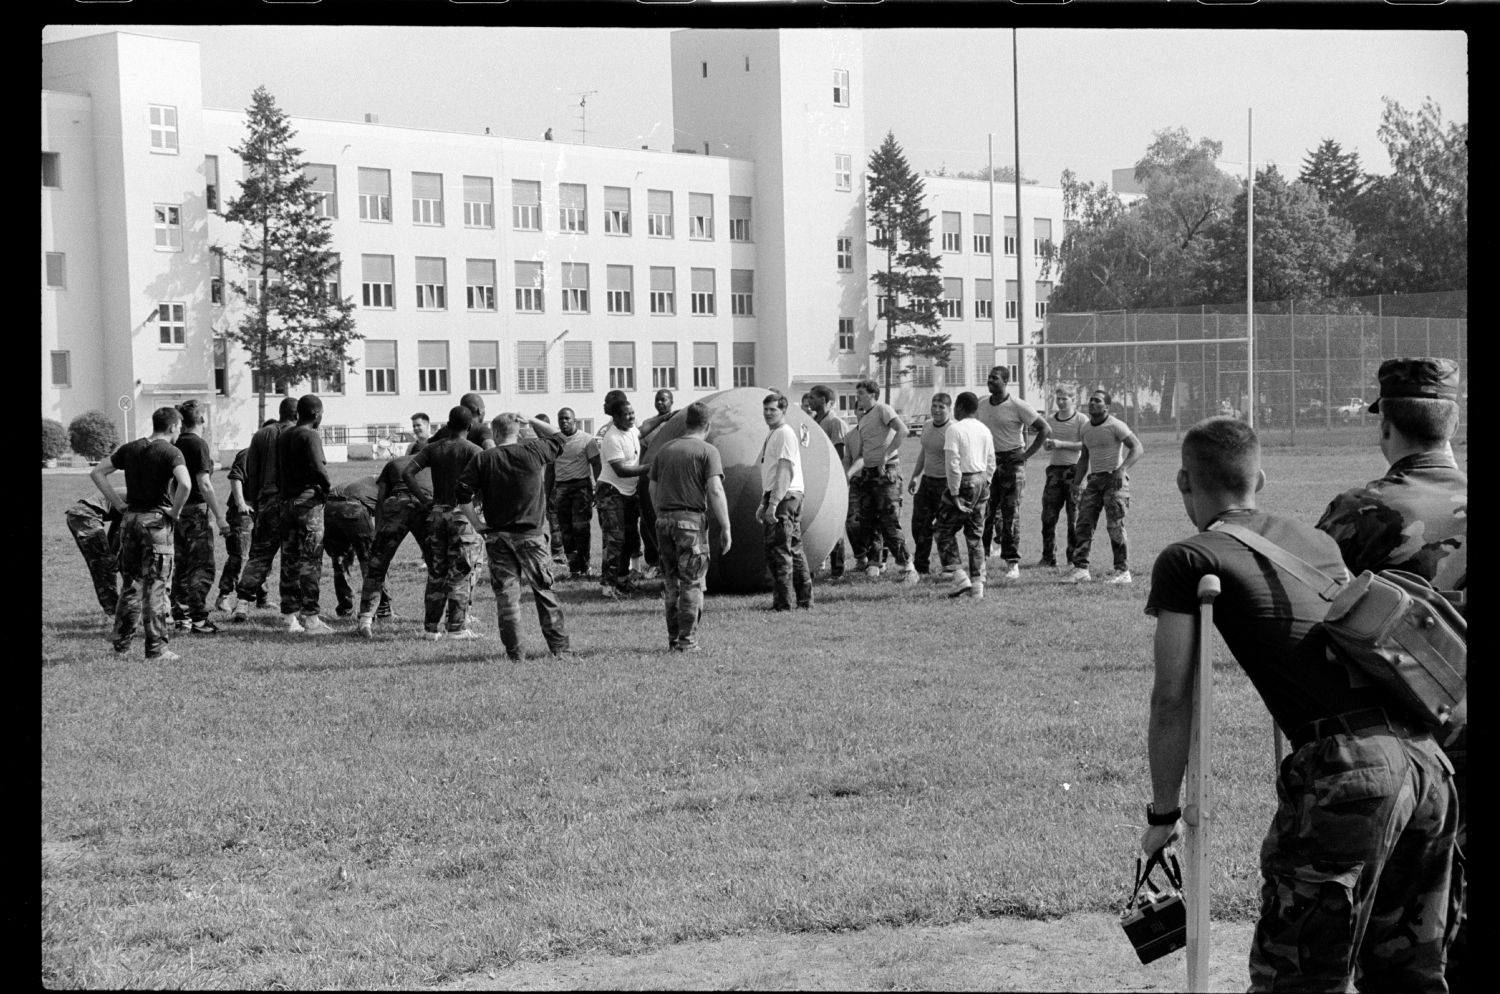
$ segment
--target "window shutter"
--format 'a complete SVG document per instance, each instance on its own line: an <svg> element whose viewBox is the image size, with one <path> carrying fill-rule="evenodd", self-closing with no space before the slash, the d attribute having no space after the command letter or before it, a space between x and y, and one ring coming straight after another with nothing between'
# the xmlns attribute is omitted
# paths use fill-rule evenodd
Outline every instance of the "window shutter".
<svg viewBox="0 0 1500 994"><path fill-rule="evenodd" d="M495 282L495 260L479 259L467 259L466 264L466 284L474 286L493 286Z"/></svg>
<svg viewBox="0 0 1500 994"><path fill-rule="evenodd" d="M985 215L977 214L973 215L974 231L975 235L991 235L991 223L992 219L990 215Z"/></svg>
<svg viewBox="0 0 1500 994"><path fill-rule="evenodd" d="M363 195L375 195L384 196L390 193L389 171L383 170L360 168L358 171L359 193Z"/></svg>
<svg viewBox="0 0 1500 994"><path fill-rule="evenodd" d="M692 292L699 293L712 293L714 289L714 270L694 268L691 270Z"/></svg>
<svg viewBox="0 0 1500 994"><path fill-rule="evenodd" d="M753 270L731 270L731 292L740 293L753 293Z"/></svg>
<svg viewBox="0 0 1500 994"><path fill-rule="evenodd" d="M390 283L394 281L394 257L381 255L363 255L362 260L362 278L363 282L380 283Z"/></svg>
<svg viewBox="0 0 1500 994"><path fill-rule="evenodd" d="M952 277L945 277L943 280L943 295L946 300L961 300L963 295L963 282L962 278Z"/></svg>
<svg viewBox="0 0 1500 994"><path fill-rule="evenodd" d="M730 195L729 200L729 219L743 219L747 220L751 218L752 198L748 197Z"/></svg>
<svg viewBox="0 0 1500 994"><path fill-rule="evenodd" d="M469 349L470 365L477 368L498 368L498 342L492 341L471 341Z"/></svg>
<svg viewBox="0 0 1500 994"><path fill-rule="evenodd" d="M693 365L697 367L708 367L717 366L717 344L710 342L694 342L693 347Z"/></svg>
<svg viewBox="0 0 1500 994"><path fill-rule="evenodd" d="M941 211L942 231L946 234L957 234L961 232L961 214L958 212Z"/></svg>
<svg viewBox="0 0 1500 994"><path fill-rule="evenodd" d="M540 204L540 181L512 180L512 196L513 204L517 206L534 206Z"/></svg>
<svg viewBox="0 0 1500 994"><path fill-rule="evenodd" d="M445 259L429 257L416 257L416 282L420 284L436 284L441 285L445 283Z"/></svg>
<svg viewBox="0 0 1500 994"><path fill-rule="evenodd" d="M559 187L559 206L566 208L584 208L586 203L586 186L582 184L561 183Z"/></svg>
<svg viewBox="0 0 1500 994"><path fill-rule="evenodd" d="M609 210L617 210L628 211L630 206L630 188L605 186L604 191L604 209Z"/></svg>
<svg viewBox="0 0 1500 994"><path fill-rule="evenodd" d="M518 341L516 345L518 366L524 368L539 368L545 365L545 349L546 343L542 341Z"/></svg>
<svg viewBox="0 0 1500 994"><path fill-rule="evenodd" d="M448 343L444 341L418 341L418 366L425 368L447 368L448 362Z"/></svg>
<svg viewBox="0 0 1500 994"><path fill-rule="evenodd" d="M534 287L541 287L543 283L543 271L541 262L525 261L516 261L515 266L515 284L517 288Z"/></svg>
<svg viewBox="0 0 1500 994"><path fill-rule="evenodd" d="M652 365L662 367L675 367L677 363L677 345L673 342L652 342Z"/></svg>
<svg viewBox="0 0 1500 994"><path fill-rule="evenodd" d="M713 199L712 194L696 193L689 192L689 210L690 216L700 216L711 217L713 213Z"/></svg>
<svg viewBox="0 0 1500 994"><path fill-rule="evenodd" d="M675 270L671 267L650 267L650 287L652 291L665 291L672 292L675 288Z"/></svg>
<svg viewBox="0 0 1500 994"><path fill-rule="evenodd" d="M570 289L588 289L588 264L562 262L562 287Z"/></svg>
<svg viewBox="0 0 1500 994"><path fill-rule="evenodd" d="M975 300L993 301L993 281L990 279L975 279Z"/></svg>
<svg viewBox="0 0 1500 994"><path fill-rule="evenodd" d="M629 291L632 287L632 270L630 266L620 265L607 265L607 289Z"/></svg>
<svg viewBox="0 0 1500 994"><path fill-rule="evenodd" d="M463 183L464 200L467 202L492 203L492 180L488 177L463 176Z"/></svg>
<svg viewBox="0 0 1500 994"><path fill-rule="evenodd" d="M615 342L611 341L608 346L609 356L609 366L614 367L632 367L634 363L634 342Z"/></svg>
<svg viewBox="0 0 1500 994"><path fill-rule="evenodd" d="M672 195L670 191L654 190L648 190L648 212L655 214L670 214L672 210Z"/></svg>
<svg viewBox="0 0 1500 994"><path fill-rule="evenodd" d="M397 343L393 341L379 341L365 340L365 364L367 368L387 368L396 366L397 350Z"/></svg>

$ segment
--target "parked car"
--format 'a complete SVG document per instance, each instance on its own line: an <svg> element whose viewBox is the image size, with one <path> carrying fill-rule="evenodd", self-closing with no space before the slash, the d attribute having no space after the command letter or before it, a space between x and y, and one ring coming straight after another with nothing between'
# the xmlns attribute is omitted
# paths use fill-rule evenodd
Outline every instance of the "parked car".
<svg viewBox="0 0 1500 994"><path fill-rule="evenodd" d="M922 433L923 429L930 418L930 414L914 414L903 417L909 431L909 435L913 437L919 437Z"/></svg>
<svg viewBox="0 0 1500 994"><path fill-rule="evenodd" d="M1359 418L1367 409L1367 403L1363 398L1353 397L1345 404L1334 409L1341 417L1346 422Z"/></svg>

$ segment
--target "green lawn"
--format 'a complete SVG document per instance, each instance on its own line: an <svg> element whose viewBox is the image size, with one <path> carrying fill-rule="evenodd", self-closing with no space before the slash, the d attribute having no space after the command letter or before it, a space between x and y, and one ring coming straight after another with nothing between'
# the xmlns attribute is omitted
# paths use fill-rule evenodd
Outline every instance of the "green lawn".
<svg viewBox="0 0 1500 994"><path fill-rule="evenodd" d="M816 611L768 615L769 596L710 598L699 656L668 655L659 598L604 603L591 583L561 588L577 660L550 661L527 608L528 660L504 663L488 588L475 598L483 642L420 642L421 561L408 543L392 572L393 597L405 617L373 644L346 636L306 639L280 633L273 610L215 636L174 639L183 660L166 666L110 652L85 568L63 523L63 508L90 487L86 476L48 475L42 479L42 980L51 987L393 988L582 951L634 951L696 937L942 923L998 915L1042 917L1119 907L1125 897L1149 786L1143 752L1152 624L1142 613L1155 553L1190 530L1173 485L1177 444L1162 435L1134 474L1130 529L1135 586L1065 586L1053 571L1031 571L978 602L950 602L936 584L907 589L882 580L818 585ZM1257 845L1273 806L1271 724L1259 700L1221 646L1216 670L1214 915L1243 919L1258 902ZM1263 507L1312 521L1337 491L1383 471L1371 437L1356 445L1268 449ZM1023 562L1035 561L1042 472L1035 461L1024 503ZM366 463L334 467L340 480L372 471ZM1093 564L1109 565L1102 526Z"/></svg>

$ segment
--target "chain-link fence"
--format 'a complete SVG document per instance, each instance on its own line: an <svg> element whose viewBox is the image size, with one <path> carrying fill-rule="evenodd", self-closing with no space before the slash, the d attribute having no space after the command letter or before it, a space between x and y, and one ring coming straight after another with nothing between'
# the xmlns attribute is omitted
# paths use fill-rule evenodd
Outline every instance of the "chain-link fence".
<svg viewBox="0 0 1500 994"><path fill-rule="evenodd" d="M1373 423L1378 417L1364 412L1378 392L1376 371L1386 357L1424 355L1457 360L1461 382L1460 425L1467 423L1467 294L1447 293L1331 299L1313 302L1257 302L1255 306L1254 417L1257 428L1271 440L1294 442L1336 435L1343 427ZM1201 418L1226 413L1247 416L1251 403L1246 342L1246 310L1243 303L1181 311L1157 310L1049 314L1036 342L1049 347L1028 352L1028 375L1044 396L1057 384L1073 385L1082 393L1102 387L1114 394L1118 413L1138 429L1185 429Z"/></svg>

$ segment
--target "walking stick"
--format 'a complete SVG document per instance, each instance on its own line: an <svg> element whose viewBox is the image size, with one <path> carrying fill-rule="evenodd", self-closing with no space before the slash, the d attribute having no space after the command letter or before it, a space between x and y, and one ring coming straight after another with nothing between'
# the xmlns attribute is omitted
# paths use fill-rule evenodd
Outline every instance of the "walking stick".
<svg viewBox="0 0 1500 994"><path fill-rule="evenodd" d="M1200 579L1197 590L1199 605L1195 683L1187 774L1187 803L1183 813L1187 829L1185 844L1187 859L1185 882L1187 913L1187 990L1192 991L1207 990L1210 942L1210 892L1207 859L1211 812L1209 791L1212 713L1212 604L1222 588L1216 575L1206 575Z"/></svg>

